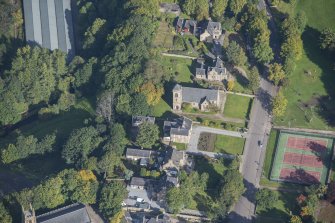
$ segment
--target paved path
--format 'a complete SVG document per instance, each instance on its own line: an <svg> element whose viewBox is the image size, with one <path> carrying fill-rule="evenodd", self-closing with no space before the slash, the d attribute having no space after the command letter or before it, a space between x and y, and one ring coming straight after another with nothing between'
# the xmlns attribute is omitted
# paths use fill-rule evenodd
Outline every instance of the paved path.
<svg viewBox="0 0 335 223"><path fill-rule="evenodd" d="M226 91L226 93L231 94L232 94L248 97L253 98L256 96L254 95L249 94L234 92L230 91Z"/></svg>
<svg viewBox="0 0 335 223"><path fill-rule="evenodd" d="M168 53L162 53L163 56L176 57L188 59L193 59L191 60L196 59L198 58L194 57L183 55Z"/></svg>
<svg viewBox="0 0 335 223"><path fill-rule="evenodd" d="M191 139L190 138L190 143L188 144L187 153L195 155L204 155L213 158L225 157L226 158L232 159L236 156L226 154L202 151L198 150L197 146L200 135L202 132L206 132L215 134L231 136L236 137L244 137L245 135L238 132L225 130L213 128L201 126L194 126L192 130Z"/></svg>

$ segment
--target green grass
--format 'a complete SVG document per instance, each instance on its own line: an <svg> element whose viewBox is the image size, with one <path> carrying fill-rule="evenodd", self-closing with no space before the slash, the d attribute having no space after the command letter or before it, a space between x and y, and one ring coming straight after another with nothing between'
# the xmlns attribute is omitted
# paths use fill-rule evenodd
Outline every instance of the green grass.
<svg viewBox="0 0 335 223"><path fill-rule="evenodd" d="M192 83L192 81L191 77L193 77L192 70L192 60L190 59L179 58L173 57L162 56L161 62L164 67L165 67L167 71L174 75L176 75L175 80L179 83Z"/></svg>
<svg viewBox="0 0 335 223"><path fill-rule="evenodd" d="M215 149L214 152L217 152L231 154L235 155L238 154L242 154L243 152L245 141L245 139L244 138L234 137L222 135L216 135L215 145Z"/></svg>
<svg viewBox="0 0 335 223"><path fill-rule="evenodd" d="M227 98L224 109L224 116L232 118L247 119L249 115L249 113L251 109L253 99L248 97L237 95L231 94L227 94Z"/></svg>
<svg viewBox="0 0 335 223"><path fill-rule="evenodd" d="M295 212L297 208L297 205L296 198L298 195L298 193L286 192L278 191L274 191L274 193L277 193L279 198L277 202L275 203L273 208L269 209L262 209L258 207L257 207L256 211L257 217L256 222L262 223L269 222L288 222L288 221L290 217L290 211Z"/></svg>
<svg viewBox="0 0 335 223"><path fill-rule="evenodd" d="M174 35L175 35L167 22L161 21L158 29L156 33L158 33L157 34L154 40L153 45L157 47L162 47L166 49L172 49L173 47L173 39Z"/></svg>
<svg viewBox="0 0 335 223"><path fill-rule="evenodd" d="M271 177L270 176L272 163L274 158L275 153L276 143L279 131L272 129L270 133L270 134L266 150L266 154L263 167L263 176L267 178Z"/></svg>
<svg viewBox="0 0 335 223"><path fill-rule="evenodd" d="M187 144L183 143L179 143L173 142L173 144L172 145L176 147L177 150L186 150L187 148Z"/></svg>
<svg viewBox="0 0 335 223"><path fill-rule="evenodd" d="M283 125L287 126L317 129L335 129L329 127L329 123L326 122L324 117L327 115L318 112L309 108L303 108L302 103L309 104L324 96L328 97L330 95L333 99L335 93L333 85L335 81L335 77L333 69L334 60L323 51L319 50L319 34L325 27L335 28L335 23L333 22L335 19L335 1L329 0L320 0L316 1L312 0L305 0L303 1L298 1L297 7L294 11L295 14L301 10L305 11L308 18L307 26L302 36L304 47L303 55L301 60L297 62L296 67L293 73L289 75L290 86L285 88L284 91L285 96L289 99L287 110L283 118L275 120L275 125ZM332 102L325 102L325 106L328 111L333 109L335 105L332 98ZM310 71L313 76L308 76L305 71Z"/></svg>
<svg viewBox="0 0 335 223"><path fill-rule="evenodd" d="M153 107L153 115L156 117L160 117L162 116L167 112L171 111L172 108L167 104L165 100L161 98L158 104L154 106Z"/></svg>

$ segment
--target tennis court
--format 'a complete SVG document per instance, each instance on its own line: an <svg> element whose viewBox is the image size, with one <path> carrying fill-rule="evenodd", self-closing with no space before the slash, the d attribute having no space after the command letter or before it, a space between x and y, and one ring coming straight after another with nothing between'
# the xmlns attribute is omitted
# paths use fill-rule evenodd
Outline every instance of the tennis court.
<svg viewBox="0 0 335 223"><path fill-rule="evenodd" d="M281 131L279 137L277 144L276 152L272 167L271 180L289 182L304 184L325 183L328 175L332 154L334 138L314 134L297 132L291 132Z"/></svg>

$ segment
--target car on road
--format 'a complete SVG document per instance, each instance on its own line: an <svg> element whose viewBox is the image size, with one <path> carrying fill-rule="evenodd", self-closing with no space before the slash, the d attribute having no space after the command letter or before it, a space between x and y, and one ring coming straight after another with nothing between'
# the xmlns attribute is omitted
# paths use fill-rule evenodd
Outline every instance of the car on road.
<svg viewBox="0 0 335 223"><path fill-rule="evenodd" d="M259 147L262 148L263 147L263 143L260 139L258 142Z"/></svg>

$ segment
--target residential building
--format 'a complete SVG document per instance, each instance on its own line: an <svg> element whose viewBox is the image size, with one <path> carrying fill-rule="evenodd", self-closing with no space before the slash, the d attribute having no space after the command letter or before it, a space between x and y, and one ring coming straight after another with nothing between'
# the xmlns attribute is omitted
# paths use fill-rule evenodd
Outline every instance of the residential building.
<svg viewBox="0 0 335 223"><path fill-rule="evenodd" d="M197 22L194 20L185 19L179 18L177 22L176 29L177 32L183 34L191 34L196 35L197 29Z"/></svg>
<svg viewBox="0 0 335 223"><path fill-rule="evenodd" d="M143 190L147 188L150 184L151 179L147 179L140 177L132 177L130 184L130 187L133 189L139 189Z"/></svg>
<svg viewBox="0 0 335 223"><path fill-rule="evenodd" d="M25 35L27 43L34 46L37 45L51 50L58 49L68 54L69 59L73 58L75 53L75 45L72 16L71 0L46 0L42 1L38 0L23 0Z"/></svg>
<svg viewBox="0 0 335 223"><path fill-rule="evenodd" d="M215 40L219 39L222 34L222 32L221 23L219 22L208 21L207 25L202 34L200 34L200 41L204 41L213 42L211 41Z"/></svg>
<svg viewBox="0 0 335 223"><path fill-rule="evenodd" d="M135 160L146 159L150 159L151 155L153 151L151 150L147 150L131 148L127 148L126 151L126 158L128 159Z"/></svg>
<svg viewBox="0 0 335 223"><path fill-rule="evenodd" d="M167 13L176 14L174 15L179 16L181 12L181 9L179 5L175 3L160 3L160 7L159 11L163 13Z"/></svg>
<svg viewBox="0 0 335 223"><path fill-rule="evenodd" d="M163 131L164 135L163 140L167 142L185 143L189 143L192 129L192 120L189 119L185 117L181 117L174 119L171 121L164 121Z"/></svg>
<svg viewBox="0 0 335 223"><path fill-rule="evenodd" d="M230 78L230 74L229 73L225 67L223 62L218 56L214 62L213 60L214 66L209 66L206 71L204 62L200 61L198 63L198 68L196 68L195 78L197 79L209 81L222 82L223 80L227 80Z"/></svg>
<svg viewBox="0 0 335 223"><path fill-rule="evenodd" d="M189 104L194 108L199 109L202 111L209 111L212 105L213 106L219 107L220 101L220 95L218 90L208 89L195 88L189 87L184 87L178 84L177 83L173 89L173 110L178 111L182 110L182 106L184 102L185 103Z"/></svg>
<svg viewBox="0 0 335 223"><path fill-rule="evenodd" d="M60 208L51 211L41 215L36 216L35 213L34 209L30 206L29 210L22 210L23 212L23 223L56 223L54 222L61 223L93 223L89 214L88 207L83 204L77 203Z"/></svg>
<svg viewBox="0 0 335 223"><path fill-rule="evenodd" d="M181 168L186 164L187 160L186 154L185 151L179 151L175 149L171 148L170 148L166 150L166 154L163 166L161 167L165 170L175 169L179 170Z"/></svg>
<svg viewBox="0 0 335 223"><path fill-rule="evenodd" d="M155 124L155 117L145 116L132 116L132 125L133 127L137 127L145 122L148 122L152 124Z"/></svg>

